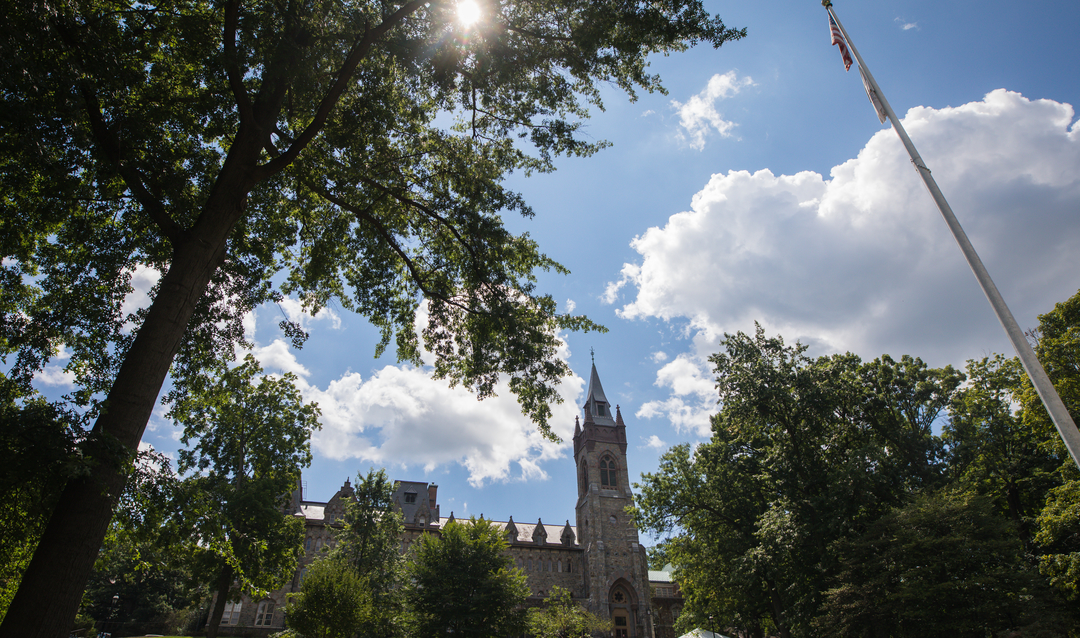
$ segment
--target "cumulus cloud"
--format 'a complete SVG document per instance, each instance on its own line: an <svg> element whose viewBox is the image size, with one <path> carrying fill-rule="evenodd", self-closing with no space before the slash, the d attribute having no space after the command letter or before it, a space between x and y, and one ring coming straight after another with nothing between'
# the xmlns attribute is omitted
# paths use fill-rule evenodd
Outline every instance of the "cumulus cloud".
<svg viewBox="0 0 1080 638"><path fill-rule="evenodd" d="M726 73L713 75L704 89L684 103L672 100L671 104L678 112L681 126L684 131L679 135L694 149L703 150L706 139L714 130L723 137L731 137L736 124L724 119L716 107L716 103L740 92L743 88L754 84L749 76L739 79L734 70Z"/></svg>
<svg viewBox="0 0 1080 638"><path fill-rule="evenodd" d="M340 329L341 325L341 318L335 311L328 307L323 307L314 315L309 314L308 310L304 308L302 301L291 297L287 297L278 303L278 304L289 320L299 324L306 330L310 325L312 321L329 321L333 329Z"/></svg>
<svg viewBox="0 0 1080 638"><path fill-rule="evenodd" d="M898 23L901 29L906 31L913 29L918 29L918 24L915 22L909 22L899 17L898 17L893 20Z"/></svg>
<svg viewBox="0 0 1080 638"><path fill-rule="evenodd" d="M658 450L665 448L668 445L656 435L650 435L647 439L643 439L645 444L642 447Z"/></svg>
<svg viewBox="0 0 1080 638"><path fill-rule="evenodd" d="M481 401L463 387L450 388L447 381L433 379L431 368L387 365L366 376L351 371L321 387L310 383L310 370L301 364L284 340L278 339L268 345L256 347L252 351L268 373L292 372L298 376L297 385L305 400L319 403L322 429L313 434L313 448L320 454L335 460L357 459L375 465L422 467L427 471L449 464L459 464L468 471L471 483L478 486L491 481L547 479L542 463L563 457L573 432L573 424L585 380L577 376L563 380L560 391L565 403L552 406L551 428L565 442L557 444L543 439L532 422L523 416L516 400L505 381L496 388L497 396ZM423 308L418 314L418 329L422 328L427 316ZM565 361L570 355L565 343L557 354Z"/></svg>
<svg viewBox="0 0 1080 638"><path fill-rule="evenodd" d="M576 302L573 300L568 298L566 302L566 313L573 313L576 308Z"/></svg>
<svg viewBox="0 0 1080 638"><path fill-rule="evenodd" d="M498 388L498 396L481 401L462 387L450 388L446 381L433 379L429 370L386 365L366 378L353 371L333 381L324 389L306 386L301 389L306 399L317 401L322 411L322 429L313 438L315 448L322 454L336 460L353 458L372 463L423 467L429 471L437 466L456 463L466 468L474 485L494 480L547 478L541 463L563 456L566 447L543 440L533 424L523 416L514 397L504 383ZM571 438L577 400L583 389L584 379L575 377L563 382L564 403L553 407L552 428L565 441Z"/></svg>
<svg viewBox="0 0 1080 638"><path fill-rule="evenodd" d="M850 350L868 358L884 353L917 355L936 365L956 363L1003 348L1004 335L894 132L886 128L873 136L855 158L833 168L828 179L811 171L776 176L769 170L718 173L692 198L690 210L672 215L663 227L650 228L631 242L641 261L624 265L618 280L609 284L603 298L612 304L624 288L637 294L617 312L627 319L652 317L685 323L699 344L715 344L724 332L751 331L756 319L770 332L811 345L811 354ZM948 108L916 107L903 121L1017 318L1025 326L1080 288L1080 134L1070 106L998 89L979 101ZM661 368L656 384L672 389L669 401L643 405L639 416L667 416L679 428L703 432L702 409L707 369L697 351L678 357Z"/></svg>

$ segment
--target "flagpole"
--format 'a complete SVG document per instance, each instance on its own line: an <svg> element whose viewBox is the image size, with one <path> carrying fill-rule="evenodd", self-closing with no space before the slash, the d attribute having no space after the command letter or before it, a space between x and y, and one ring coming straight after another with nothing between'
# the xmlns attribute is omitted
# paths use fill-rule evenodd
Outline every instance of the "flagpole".
<svg viewBox="0 0 1080 638"><path fill-rule="evenodd" d="M822 4L836 23L856 59L859 68L870 88L879 99L887 117L907 150L913 164L937 205L946 223L1006 333L1076 465L1080 468L1080 432L994 283L927 167L834 11L831 0L822 0Z"/></svg>

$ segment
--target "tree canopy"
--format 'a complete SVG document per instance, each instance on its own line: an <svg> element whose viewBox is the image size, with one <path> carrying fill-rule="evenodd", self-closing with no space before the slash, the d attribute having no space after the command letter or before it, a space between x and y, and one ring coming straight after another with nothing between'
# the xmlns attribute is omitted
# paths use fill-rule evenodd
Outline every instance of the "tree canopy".
<svg viewBox="0 0 1080 638"><path fill-rule="evenodd" d="M416 636L454 635L472 638L493 638L521 633L525 625L524 602L529 593L524 572L515 566L506 551L508 545L500 529L488 520L472 518L469 522L454 521L442 528L440 535L426 534L421 536L408 561L406 595Z"/></svg>
<svg viewBox="0 0 1080 638"><path fill-rule="evenodd" d="M853 354L807 357L804 345L788 345L758 328L754 335L726 335L714 362L719 401L710 440L695 447L679 444L664 454L657 472L643 474L636 514L643 528L664 537L653 558L673 563L686 604L676 628L687 631L711 620L754 636L892 635L983 635L987 632L1015 631L1017 635L1060 635L1075 619L1048 585L1074 595L1077 560L1075 491L1066 479L1074 469L1051 426L1032 425L1014 406L1024 387L1018 362L998 357L969 362L966 375L949 367L934 369L910 355L864 362Z"/></svg>
<svg viewBox="0 0 1080 638"><path fill-rule="evenodd" d="M468 28L456 20L454 2L417 0L323 1L209 0L6 2L1 3L3 71L0 75L0 278L0 354L10 363L3 375L17 406L33 400L32 377L63 348L77 386L66 400L89 428L79 454L95 460L92 473L66 482L2 627L7 634L60 636L73 616L131 460L167 375L180 380L226 365L243 339L242 316L260 304L296 294L311 312L332 301L364 315L383 331L377 352L393 343L400 358L418 363L426 350L436 375L487 397L502 378L545 434L558 380L569 371L556 356L556 330L598 328L585 318L559 314L553 299L534 290L536 269L564 270L525 236L506 231L501 214L533 214L522 198L501 185L509 171L551 171L556 155L589 156L604 144L583 139L580 127L589 107L602 107L599 86L610 84L632 92L659 90L659 79L648 73L647 56L705 42L716 46L745 35L706 13L699 0L632 1L540 0L482 4L482 18ZM132 312L124 305L135 272L159 272L150 307ZM303 342L300 326L285 325L288 334ZM422 303L426 325L414 324Z"/></svg>

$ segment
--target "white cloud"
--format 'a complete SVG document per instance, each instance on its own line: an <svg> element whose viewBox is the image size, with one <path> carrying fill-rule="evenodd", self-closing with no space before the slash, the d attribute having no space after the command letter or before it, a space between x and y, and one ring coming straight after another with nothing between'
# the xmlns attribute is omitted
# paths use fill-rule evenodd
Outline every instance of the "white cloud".
<svg viewBox="0 0 1080 638"><path fill-rule="evenodd" d="M905 31L913 29L918 29L918 24L915 22L906 22L903 18L898 17L893 20L900 24L901 29Z"/></svg>
<svg viewBox="0 0 1080 638"><path fill-rule="evenodd" d="M55 365L47 365L34 375L34 381L46 386L59 387L73 387L75 380L75 374L69 371L64 370L63 367Z"/></svg>
<svg viewBox="0 0 1080 638"><path fill-rule="evenodd" d="M312 321L326 320L330 322L333 329L340 329L341 325L341 318L335 311L328 307L324 307L318 311L315 315L311 315L304 307L302 301L290 297L286 297L278 304L289 320L293 322L298 323L306 330Z"/></svg>
<svg viewBox="0 0 1080 638"><path fill-rule="evenodd" d="M736 124L723 118L716 108L716 103L741 91L743 87L755 84L749 76L738 79L735 70L726 73L713 75L704 89L684 103L672 100L671 105L679 112L680 125L686 132L680 134L680 138L686 139L691 147L698 150L704 150L706 137L711 134L713 129L723 137L730 137Z"/></svg>
<svg viewBox="0 0 1080 638"><path fill-rule="evenodd" d="M668 444L662 440L656 435L649 435L648 439L644 439L645 442L643 446L644 447L657 450L665 448Z"/></svg>
<svg viewBox="0 0 1080 638"><path fill-rule="evenodd" d="M567 299L566 304L566 312L569 314L574 312L576 308L576 302L571 299Z"/></svg>
<svg viewBox="0 0 1080 638"><path fill-rule="evenodd" d="M657 351L651 355L651 360L655 363L662 363L666 361L669 357L665 352L661 351Z"/></svg>
<svg viewBox="0 0 1080 638"><path fill-rule="evenodd" d="M619 280L609 284L603 298L613 303L622 288L632 284L637 296L618 311L621 317L684 321L701 344L715 344L723 332L752 331L755 319L769 332L811 345L811 354L850 350L870 359L884 353L917 355L934 365L955 364L1007 347L1003 333L894 132L886 128L873 136L855 158L833 168L828 179L810 171L778 176L767 170L717 174L693 197L690 210L670 216L665 226L650 228L631 242L642 260L623 266ZM1022 326L1035 326L1036 316L1078 291L1080 278L1080 127L1073 126L1073 107L1048 100L1029 100L1018 94L998 89L979 101L952 108L915 107L906 114L905 125ZM668 416L678 428L702 431L706 373L697 353L679 356L660 370L656 384L672 389L670 400L643 405L639 416Z"/></svg>
<svg viewBox="0 0 1080 638"><path fill-rule="evenodd" d="M283 339L275 339L272 343L266 346L253 348L252 353L266 372L271 373L279 372L286 373L291 372L298 377L303 378L310 376L310 372L306 367L299 363L294 353ZM237 358L242 360L242 355Z"/></svg>
<svg viewBox="0 0 1080 638"><path fill-rule="evenodd" d="M404 366L384 366L365 379L359 373L351 372L331 382L323 389L300 383L304 399L317 401L322 411L322 430L314 434L313 443L319 453L336 460L353 458L372 463L424 467L426 471L442 465L457 463L468 469L471 483L478 486L486 482L548 478L540 463L562 457L572 434L578 399L584 389L584 380L576 376L562 382L563 404L552 406L551 429L565 441L560 445L544 440L532 422L522 415L515 398L505 383L498 386L498 396L479 402L475 395L460 387L451 389L445 380L434 380L429 369ZM569 356L564 346L560 356Z"/></svg>

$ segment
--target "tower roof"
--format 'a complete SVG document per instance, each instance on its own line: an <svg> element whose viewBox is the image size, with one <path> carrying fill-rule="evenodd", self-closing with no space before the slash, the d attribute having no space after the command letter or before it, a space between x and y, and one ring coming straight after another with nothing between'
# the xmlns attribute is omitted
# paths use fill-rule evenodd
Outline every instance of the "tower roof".
<svg viewBox="0 0 1080 638"><path fill-rule="evenodd" d="M591 369L591 375L586 400L588 402L598 402L608 404L608 402L605 395L594 362Z"/></svg>
<svg viewBox="0 0 1080 638"><path fill-rule="evenodd" d="M610 403L607 399L603 389L594 363L593 363L585 402L583 406L585 414L585 421L603 425L617 425L612 415Z"/></svg>

